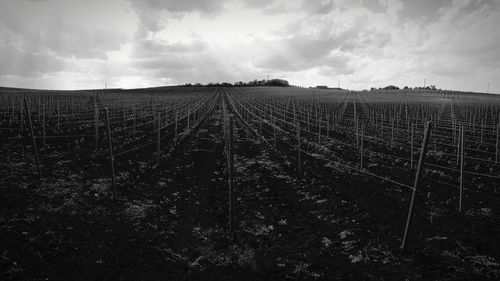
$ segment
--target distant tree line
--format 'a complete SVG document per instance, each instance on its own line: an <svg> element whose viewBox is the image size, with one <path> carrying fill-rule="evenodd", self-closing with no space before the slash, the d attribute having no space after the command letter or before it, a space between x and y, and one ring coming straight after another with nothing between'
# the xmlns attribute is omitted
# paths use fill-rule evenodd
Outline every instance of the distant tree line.
<svg viewBox="0 0 500 281"><path fill-rule="evenodd" d="M435 85L429 85L431 86L421 87L415 87L413 88L406 86L403 87L403 90L439 90L441 89L437 89ZM370 89L371 91L380 90L400 90L400 88L396 86L392 85L389 85L389 86L377 88L373 87Z"/></svg>
<svg viewBox="0 0 500 281"><path fill-rule="evenodd" d="M308 87L311 89L316 88L314 89L330 90L343 90L342 88L336 87L329 87L325 85L319 85L315 87Z"/></svg>
<svg viewBox="0 0 500 281"><path fill-rule="evenodd" d="M196 83L194 84L188 83L181 86L188 87L193 87L191 86L198 87L244 87L267 86L271 86L288 87L290 86L288 81L283 79L275 79L265 80L267 79L259 80L255 79L255 80L247 82L240 81L233 83L223 82L221 83L217 82L218 83L211 82L206 84Z"/></svg>

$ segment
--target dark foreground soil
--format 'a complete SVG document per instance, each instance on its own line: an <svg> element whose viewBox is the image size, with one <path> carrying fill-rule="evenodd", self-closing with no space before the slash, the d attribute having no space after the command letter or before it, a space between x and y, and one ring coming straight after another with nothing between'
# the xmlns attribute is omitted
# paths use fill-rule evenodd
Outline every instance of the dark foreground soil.
<svg viewBox="0 0 500 281"><path fill-rule="evenodd" d="M44 176L40 182L34 174L35 169L28 147L11 142L2 144L0 166L0 280L498 280L500 276L500 229L498 207L483 203L479 198L469 204L460 216L456 211L455 204L439 194L418 198L408 250L399 251L410 192L360 175L349 173L305 155L304 177L297 179L290 155L295 152L283 150L280 155L274 155L272 149L253 136L237 121L235 125L235 162L236 180L234 236L229 233L227 177L225 167L222 109L219 105L208 119L157 165L152 154L135 155L117 164L119 200L111 200L111 183L105 172L107 168L104 162L91 169L73 158L69 148L54 149L44 154ZM489 203L499 195L484 193L480 195Z"/></svg>

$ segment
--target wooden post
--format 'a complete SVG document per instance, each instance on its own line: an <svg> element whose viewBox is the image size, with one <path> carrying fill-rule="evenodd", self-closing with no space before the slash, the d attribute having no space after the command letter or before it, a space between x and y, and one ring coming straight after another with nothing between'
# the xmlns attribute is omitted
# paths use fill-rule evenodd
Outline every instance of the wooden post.
<svg viewBox="0 0 500 281"><path fill-rule="evenodd" d="M30 133L32 138L33 152L34 154L37 167L37 170L39 178L43 177L42 176L41 171L37 146L35 138L34 131L31 118L31 115L27 98L25 96L24 98L24 102L27 116L29 125L30 127Z"/></svg>
<svg viewBox="0 0 500 281"><path fill-rule="evenodd" d="M110 162L110 170L112 178L112 184L113 200L117 200L116 183L115 171L114 166L114 159L112 146L112 142L110 126L109 117L109 112L107 107L105 107L105 118L107 131L109 148Z"/></svg>
<svg viewBox="0 0 500 281"><path fill-rule="evenodd" d="M300 126L300 122L298 122L296 126L297 130L296 129L297 143L297 166L298 178L300 178L302 173L301 149L301 141Z"/></svg>
<svg viewBox="0 0 500 281"><path fill-rule="evenodd" d="M410 158L410 169L413 170L414 166L414 123L412 123L411 126L411 134L410 153L411 153Z"/></svg>
<svg viewBox="0 0 500 281"><path fill-rule="evenodd" d="M481 145L483 145L483 139L484 131L485 121L486 120L482 119L481 131L480 140Z"/></svg>
<svg viewBox="0 0 500 281"><path fill-rule="evenodd" d="M229 115L228 119L229 123L228 130L228 145L229 143L228 150L228 168L229 178L228 182L229 200L229 226L231 235L234 239L234 210L233 206L234 202L234 155L233 151L234 147L233 142L233 116Z"/></svg>
<svg viewBox="0 0 500 281"><path fill-rule="evenodd" d="M175 114L174 117L174 123L175 121L174 128L174 142L177 142L178 125L178 111L176 110L174 114Z"/></svg>
<svg viewBox="0 0 500 281"><path fill-rule="evenodd" d="M190 127L190 118L191 112L190 114L190 109L188 109L187 122L187 131L189 131Z"/></svg>
<svg viewBox="0 0 500 281"><path fill-rule="evenodd" d="M414 205L416 200L416 196L419 184L421 173L423 166L424 159L427 151L427 146L431 131L432 127L432 122L427 122L425 126L424 135L421 151L414 183L412 195L408 213L404 234L402 240L401 249L405 249L410 226L413 213Z"/></svg>
<svg viewBox="0 0 500 281"><path fill-rule="evenodd" d="M330 114L328 114L327 117L327 122L326 135L327 139L329 138L330 128Z"/></svg>
<svg viewBox="0 0 500 281"><path fill-rule="evenodd" d="M20 124L21 134L24 129L24 120L23 105L23 101L21 100L19 100L19 107L20 111L19 109L20 119Z"/></svg>
<svg viewBox="0 0 500 281"><path fill-rule="evenodd" d="M356 105L356 97L354 92L351 92L351 95L353 95L353 114L353 120L355 124L356 140L356 147L359 148L359 143L358 126L357 110Z"/></svg>
<svg viewBox="0 0 500 281"><path fill-rule="evenodd" d="M310 121L311 117L310 116L311 114L310 110L311 109L307 110L307 132L310 132Z"/></svg>
<svg viewBox="0 0 500 281"><path fill-rule="evenodd" d="M94 135L95 143L95 151L99 150L98 149L99 135L99 112L97 102L97 98L95 94L93 98L94 108L94 118L95 136Z"/></svg>
<svg viewBox="0 0 500 281"><path fill-rule="evenodd" d="M156 111L152 108L152 113L151 111L152 117L153 133L155 132L157 128L156 128L158 124L157 119Z"/></svg>
<svg viewBox="0 0 500 281"><path fill-rule="evenodd" d="M161 130L161 112L158 112L158 121L157 138L157 163L159 166L160 162L160 148Z"/></svg>
<svg viewBox="0 0 500 281"><path fill-rule="evenodd" d="M228 153L228 120L226 107L224 99L222 100L223 106L222 104L223 112L223 117L222 115L223 121L223 132L225 144L224 149L225 147L225 152Z"/></svg>
<svg viewBox="0 0 500 281"><path fill-rule="evenodd" d="M43 151L45 151L46 143L46 119L45 106L42 106L42 130L43 140L42 147Z"/></svg>
<svg viewBox="0 0 500 281"><path fill-rule="evenodd" d="M405 112L407 127L408 131L410 128L410 126L408 112L408 105L409 104L405 103Z"/></svg>
<svg viewBox="0 0 500 281"><path fill-rule="evenodd" d="M38 121L42 120L41 119L41 99L39 96L37 105L38 107L37 113L38 115Z"/></svg>
<svg viewBox="0 0 500 281"><path fill-rule="evenodd" d="M136 120L137 116L135 108L135 106L134 104L132 109L133 113L133 137L135 141L136 133Z"/></svg>
<svg viewBox="0 0 500 281"><path fill-rule="evenodd" d="M355 125L356 141L356 147L359 148L359 134L358 121L359 120L355 119Z"/></svg>
<svg viewBox="0 0 500 281"><path fill-rule="evenodd" d="M322 119L321 115L320 118L318 120L318 144L321 145L321 117Z"/></svg>
<svg viewBox="0 0 500 281"><path fill-rule="evenodd" d="M496 137L496 141L495 158L495 164L498 164L498 159L499 143L499 136L500 124L497 124Z"/></svg>
<svg viewBox="0 0 500 281"><path fill-rule="evenodd" d="M394 118L391 122L391 148L395 147L394 146Z"/></svg>
<svg viewBox="0 0 500 281"><path fill-rule="evenodd" d="M456 161L456 165L459 165L460 157L461 141L462 126L459 126L459 132L457 144L457 148Z"/></svg>
<svg viewBox="0 0 500 281"><path fill-rule="evenodd" d="M461 154L460 173L460 188L459 207L459 213L462 213L463 199L463 190L464 170L464 164L465 160L464 155L465 155L464 136L464 127L462 127L461 130L461 136L460 140L461 146Z"/></svg>
<svg viewBox="0 0 500 281"><path fill-rule="evenodd" d="M458 145L459 141L459 139L457 142L456 132L457 132L456 128L456 124L453 118L452 121L452 127L451 127L453 138L453 145L456 141Z"/></svg>
<svg viewBox="0 0 500 281"><path fill-rule="evenodd" d="M11 106L9 112L10 110L9 121L9 125L12 125L13 119L14 121L15 108L15 104L13 98L10 99L11 102Z"/></svg>
<svg viewBox="0 0 500 281"><path fill-rule="evenodd" d="M260 136L262 136L263 128L263 112L261 111L259 123L259 132Z"/></svg>
<svg viewBox="0 0 500 281"><path fill-rule="evenodd" d="M380 126L380 131L381 139L385 138L384 137L384 130L385 120L384 122L385 116L383 114L385 113L383 112L382 111L382 116Z"/></svg>
<svg viewBox="0 0 500 281"><path fill-rule="evenodd" d="M122 117L123 127L126 127L127 125L127 107L126 105L121 108L122 112Z"/></svg>
<svg viewBox="0 0 500 281"><path fill-rule="evenodd" d="M277 146L277 140L276 123L276 119L274 119L273 132L273 153L276 154Z"/></svg>
<svg viewBox="0 0 500 281"><path fill-rule="evenodd" d="M58 99L57 104L57 129L59 135L60 133L60 102Z"/></svg>
<svg viewBox="0 0 500 281"><path fill-rule="evenodd" d="M362 124L361 127L361 135L360 152L360 170L363 170L363 155L364 139L364 124Z"/></svg>

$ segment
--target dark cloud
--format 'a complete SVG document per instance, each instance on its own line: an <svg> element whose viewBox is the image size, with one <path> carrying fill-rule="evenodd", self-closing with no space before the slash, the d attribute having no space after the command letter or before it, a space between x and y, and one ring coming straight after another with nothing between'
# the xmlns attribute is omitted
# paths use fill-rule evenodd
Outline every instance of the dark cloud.
<svg viewBox="0 0 500 281"><path fill-rule="evenodd" d="M355 69L351 66L352 54L374 55L374 53L382 54L381 49L391 44L393 39L390 31L373 24L373 20L365 14L354 14L346 21L342 19L336 19L334 15L328 17L321 15L314 15L301 18L275 32L276 35L285 38L272 40L256 40L255 44L263 51L253 59L253 65L259 68L281 71L300 71L317 68L320 75L343 74L352 74ZM345 7L351 5L359 5L359 3L339 1L323 1L312 9L333 9L336 4Z"/></svg>
<svg viewBox="0 0 500 281"><path fill-rule="evenodd" d="M139 18L139 24L136 36L143 39L147 34L147 32L157 32L163 29L169 21L167 20L177 19L188 13L197 12L202 15L211 16L222 13L224 0L184 0L180 1L176 0L128 0Z"/></svg>
<svg viewBox="0 0 500 281"><path fill-rule="evenodd" d="M455 21L459 22L463 20L464 17L475 16L475 17L479 16L478 13L484 13L490 11L498 11L499 7L499 3L493 0L464 0L460 1L454 0L456 1L447 1L447 4L441 7L437 12L439 16L440 21ZM476 18L477 21L481 18Z"/></svg>
<svg viewBox="0 0 500 281"><path fill-rule="evenodd" d="M303 0L301 7L301 10L306 12L309 14L316 14L318 15L327 14L333 11L338 11L342 12L350 9L357 8L364 8L373 12L383 12L385 9L380 0L331 0L313 1Z"/></svg>
<svg viewBox="0 0 500 281"><path fill-rule="evenodd" d="M356 27L343 33L337 38L341 43L340 48L344 51L356 51L368 49L379 48L379 49L391 43L392 36L389 32L380 30L374 27L368 27L360 28Z"/></svg>
<svg viewBox="0 0 500 281"><path fill-rule="evenodd" d="M253 65L259 68L281 71L300 71L318 67L331 67L335 66L336 68L343 69L346 74L352 71L347 65L349 61L346 57L338 54L332 54L342 44L337 40L333 38L324 40L322 39L314 39L298 36L287 39L262 41L257 44L268 51L257 57L253 60Z"/></svg>
<svg viewBox="0 0 500 281"><path fill-rule="evenodd" d="M391 44L393 39L390 31L373 24L369 17L363 14L356 14L349 18L349 23L342 20L334 20L326 19L322 16L310 17L302 18L287 26L275 32L276 35L284 37L290 34L299 34L290 38L283 40L285 45L296 50L304 56L316 56L321 57L330 51L337 48L344 52L356 52L368 49L379 49Z"/></svg>
<svg viewBox="0 0 500 281"><path fill-rule="evenodd" d="M222 7L224 0L185 0L181 1L175 0L128 0L134 5L132 6L140 9L155 10L164 10L175 13L187 13L191 12L214 13L219 13Z"/></svg>
<svg viewBox="0 0 500 281"><path fill-rule="evenodd" d="M143 75L158 78L163 78L167 77L173 81L180 81L191 82L188 77L194 77L193 73L203 69L204 52L207 47L205 43L199 40L194 40L188 43L184 42L169 43L159 40L139 40L134 46L131 54L132 64L132 68L140 70ZM209 65L215 69L216 65Z"/></svg>
<svg viewBox="0 0 500 281"><path fill-rule="evenodd" d="M11 75L27 77L34 77L41 76L46 73L56 72L65 70L67 66L62 60L50 54L38 53L33 53L18 49L11 46L0 45L0 75Z"/></svg>
<svg viewBox="0 0 500 281"><path fill-rule="evenodd" d="M318 70L318 75L329 77L341 75L345 75L354 74L356 70L352 67L348 65L349 60L348 59L343 57L338 57L340 58L332 58L330 61L330 65L326 66L319 67Z"/></svg>
<svg viewBox="0 0 500 281"><path fill-rule="evenodd" d="M199 52L203 51L207 47L206 43L200 40L194 40L188 43L182 42L178 42L169 44L160 40L148 40L144 39L142 40L138 40L134 45L132 52L132 57L137 58L147 58L159 56L167 54L191 53L195 52Z"/></svg>
<svg viewBox="0 0 500 281"><path fill-rule="evenodd" d="M491 1L456 1L440 9L439 13L441 14L440 20L428 26L429 32L431 39L427 41L423 49L422 54L427 55L433 54L443 57L454 56L451 60L457 62L463 62L466 60L468 66L475 66L479 67L484 66L498 67L500 64L500 55L498 51L500 48L500 37L496 35L500 22L499 5Z"/></svg>
<svg viewBox="0 0 500 281"><path fill-rule="evenodd" d="M361 0L362 6L363 7L371 11L376 13L380 13L384 12L385 8L381 1L379 0ZM413 2L415 2L414 0Z"/></svg>
<svg viewBox="0 0 500 281"><path fill-rule="evenodd" d="M281 15L289 13L305 12L300 1L268 0L238 0L244 3L244 8L251 9L255 9L260 10L261 13L265 15Z"/></svg>
<svg viewBox="0 0 500 281"><path fill-rule="evenodd" d="M46 47L61 56L68 57L83 58L102 59L107 59L106 52L120 49L122 44L125 43L127 38L123 35L111 31L85 25L78 25L70 23L60 18L54 20L48 28L43 31L43 42Z"/></svg>
<svg viewBox="0 0 500 281"><path fill-rule="evenodd" d="M245 4L243 5L247 8L262 9L272 5L275 3L275 0L240 0Z"/></svg>
<svg viewBox="0 0 500 281"><path fill-rule="evenodd" d="M149 58L139 59L134 62L134 65L144 69L161 70L161 69L170 71L175 70L180 70L187 69L195 67L191 62L189 58L181 55L163 55Z"/></svg>
<svg viewBox="0 0 500 281"><path fill-rule="evenodd" d="M167 55L144 59L139 59L134 62L134 67L139 70L145 76L157 78L166 78L175 83L191 83L200 82L205 83L209 82L232 81L236 81L242 79L241 74L247 75L249 71L227 62L226 58L215 54L201 53L195 54L187 54Z"/></svg>
<svg viewBox="0 0 500 281"><path fill-rule="evenodd" d="M311 14L327 14L334 9L336 4L334 0L316 1L310 1L304 0L302 3L302 7L303 11L305 11Z"/></svg>
<svg viewBox="0 0 500 281"><path fill-rule="evenodd" d="M61 57L88 58L99 59L106 59L106 52L120 49L121 45L127 41L127 36L110 30L106 30L89 24L71 22L62 18L61 16L56 16L50 19L46 25L36 26L30 26L25 24L20 16L4 12L0 12L0 26L4 29L0 28L0 35L4 38L8 38L15 43L17 48L21 48L28 52L39 52L43 53L50 51Z"/></svg>
<svg viewBox="0 0 500 281"><path fill-rule="evenodd" d="M146 71L153 77L180 77L183 75L192 75L191 72L195 71L195 68L200 68L201 61L206 60L204 52L207 47L206 43L198 39L195 39L189 42L180 42L170 43L160 40L141 40L134 44L131 55L133 67L137 67Z"/></svg>
<svg viewBox="0 0 500 281"><path fill-rule="evenodd" d="M17 17L15 13L10 13L7 9L3 9L0 5L0 36L4 42L9 41L11 46L14 45L18 48L22 48L28 51L38 51L43 48L42 45L42 37L41 32L33 27L28 26L21 20Z"/></svg>
<svg viewBox="0 0 500 281"><path fill-rule="evenodd" d="M437 75L459 78L464 76L470 72L470 70L460 66L456 64L458 62L442 59L436 58L429 61L421 68L427 72L427 73L431 73ZM461 65L464 65L464 60Z"/></svg>
<svg viewBox="0 0 500 281"><path fill-rule="evenodd" d="M450 1L446 0L420 0L418 1L410 0L403 1L403 6L401 12L401 16L406 20L418 18L423 18L427 21L433 21L437 20L438 16L437 11L444 6Z"/></svg>

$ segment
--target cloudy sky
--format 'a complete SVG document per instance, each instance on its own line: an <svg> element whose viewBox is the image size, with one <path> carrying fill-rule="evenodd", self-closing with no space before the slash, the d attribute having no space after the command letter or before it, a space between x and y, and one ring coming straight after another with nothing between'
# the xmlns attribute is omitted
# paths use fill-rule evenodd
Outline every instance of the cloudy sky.
<svg viewBox="0 0 500 281"><path fill-rule="evenodd" d="M263 79L267 76L288 79L292 84L304 86L325 85L361 89L392 84L399 86L422 86L425 79L440 88L485 92L490 82L490 92L500 92L500 0L104 0L0 0L0 85L9 86L63 89L102 88L107 81L109 87L142 87L193 82L230 82Z"/></svg>

